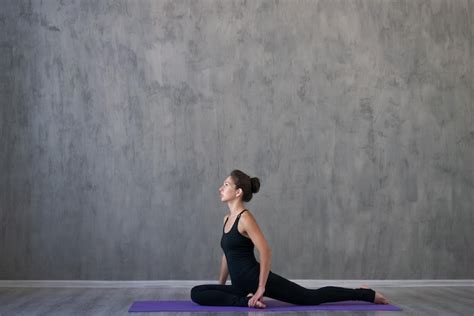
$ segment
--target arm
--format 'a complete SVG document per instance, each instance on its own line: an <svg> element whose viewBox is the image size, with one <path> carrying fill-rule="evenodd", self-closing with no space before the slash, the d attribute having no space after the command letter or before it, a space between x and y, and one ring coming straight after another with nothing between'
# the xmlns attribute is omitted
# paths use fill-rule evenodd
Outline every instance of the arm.
<svg viewBox="0 0 474 316"><path fill-rule="evenodd" d="M219 284L225 284L228 276L228 269L225 255L223 255L222 258L220 274L219 279Z"/></svg>
<svg viewBox="0 0 474 316"><path fill-rule="evenodd" d="M256 221L252 214L249 212L245 212L241 217L241 221L243 225L245 230L258 250L260 255L260 264L259 287L264 289L267 281L270 270L271 262L271 255L272 253L268 243L265 238Z"/></svg>

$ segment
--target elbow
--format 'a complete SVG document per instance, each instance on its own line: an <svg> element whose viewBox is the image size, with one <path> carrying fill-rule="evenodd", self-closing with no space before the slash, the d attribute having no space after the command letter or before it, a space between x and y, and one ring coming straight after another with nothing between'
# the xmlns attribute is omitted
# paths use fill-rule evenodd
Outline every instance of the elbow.
<svg viewBox="0 0 474 316"><path fill-rule="evenodd" d="M266 257L267 259L266 261L269 268L271 266L272 258L272 252L270 248L269 247L266 253Z"/></svg>
<svg viewBox="0 0 474 316"><path fill-rule="evenodd" d="M263 246L257 248L259 253L260 259L263 260L267 261L267 262L271 261L272 253L272 251L270 247L265 245L261 245Z"/></svg>
<svg viewBox="0 0 474 316"><path fill-rule="evenodd" d="M270 261L272 256L272 252L271 248L267 248L264 253L265 253L265 257L268 258L269 262Z"/></svg>

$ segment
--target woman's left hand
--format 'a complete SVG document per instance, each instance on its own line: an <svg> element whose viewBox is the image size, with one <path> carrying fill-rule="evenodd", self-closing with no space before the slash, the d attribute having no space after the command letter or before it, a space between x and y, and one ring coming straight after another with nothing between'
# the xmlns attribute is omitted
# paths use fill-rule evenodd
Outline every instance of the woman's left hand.
<svg viewBox="0 0 474 316"><path fill-rule="evenodd" d="M265 292L265 287L258 287L257 291L256 292L249 301L249 306L255 307L254 306L256 305L257 301L261 301L263 304L263 296Z"/></svg>

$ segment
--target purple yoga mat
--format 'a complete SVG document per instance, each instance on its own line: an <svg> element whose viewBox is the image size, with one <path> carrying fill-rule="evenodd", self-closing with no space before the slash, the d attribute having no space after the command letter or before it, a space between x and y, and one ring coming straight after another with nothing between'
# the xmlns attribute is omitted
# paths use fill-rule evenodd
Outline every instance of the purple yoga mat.
<svg viewBox="0 0 474 316"><path fill-rule="evenodd" d="M257 308L227 306L202 306L188 300L138 301L133 303L128 312L209 312L248 311L277 312L296 311L313 311L318 310L341 311L401 311L401 309L392 305L384 305L358 301L348 301L333 303L327 303L319 305L295 305L271 299L264 300L267 307L263 309Z"/></svg>

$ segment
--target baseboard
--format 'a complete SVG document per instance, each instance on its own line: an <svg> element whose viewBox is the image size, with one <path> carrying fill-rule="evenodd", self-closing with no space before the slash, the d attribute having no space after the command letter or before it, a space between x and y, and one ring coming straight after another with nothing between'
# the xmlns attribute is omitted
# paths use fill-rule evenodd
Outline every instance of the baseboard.
<svg viewBox="0 0 474 316"><path fill-rule="evenodd" d="M113 281L91 280L0 280L0 287L4 288L9 287L35 288L39 287L42 288L190 288L196 285L203 284L217 284L216 280L166 280L144 281ZM293 279L293 281L305 287L312 288L317 288L325 286L337 286L354 288L366 285L373 288L382 287L458 287L462 286L467 287L474 287L474 279L458 280L459 279L446 280L429 280L425 279L421 280L311 280L305 279L303 280ZM227 284L231 284L228 280Z"/></svg>

